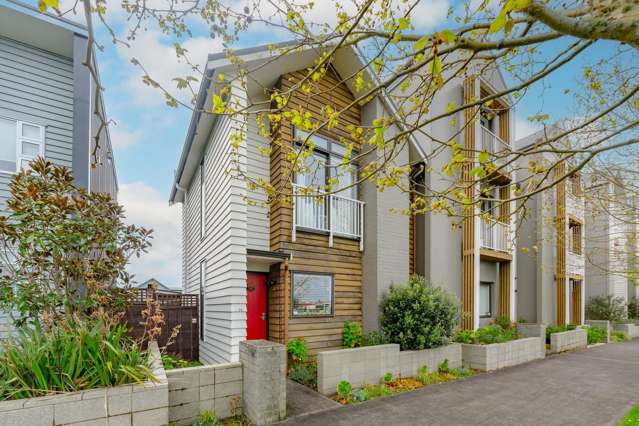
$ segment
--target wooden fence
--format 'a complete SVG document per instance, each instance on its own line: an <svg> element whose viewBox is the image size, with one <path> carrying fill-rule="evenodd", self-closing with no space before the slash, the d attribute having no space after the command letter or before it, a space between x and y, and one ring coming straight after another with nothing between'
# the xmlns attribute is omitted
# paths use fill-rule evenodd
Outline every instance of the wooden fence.
<svg viewBox="0 0 639 426"><path fill-rule="evenodd" d="M180 329L172 344L165 349L167 353L178 355L187 360L198 360L199 356L198 307L198 296L189 294L175 294L159 293L151 288L147 289L139 289L138 293L127 311L127 321L130 328L129 333L133 338L141 338L146 330L142 312L146 307L148 297L157 299L165 318L165 323L162 328L162 332L157 342L161 348L167 345L167 341L175 327L179 325Z"/></svg>

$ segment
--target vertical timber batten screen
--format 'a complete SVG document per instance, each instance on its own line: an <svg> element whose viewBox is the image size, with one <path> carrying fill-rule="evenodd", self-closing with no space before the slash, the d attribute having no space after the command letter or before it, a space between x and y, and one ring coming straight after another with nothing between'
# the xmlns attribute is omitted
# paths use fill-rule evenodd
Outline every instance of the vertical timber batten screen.
<svg viewBox="0 0 639 426"><path fill-rule="evenodd" d="M475 220L474 207L470 207L465 210L462 231L462 307L462 329L474 329L475 254ZM462 166L462 183L467 199L474 200L474 192L473 177L471 173L474 164L475 148L475 123L477 107L464 109L464 146L466 150L466 156L474 161L465 162ZM464 104L468 104L474 101L475 95L475 77L469 77L464 82L463 88Z"/></svg>
<svg viewBox="0 0 639 426"><path fill-rule="evenodd" d="M556 321L557 325L566 325L566 189L565 180L561 180L557 185L556 214L557 245L556 247L557 251L556 280ZM564 163L560 163L556 166L555 173L555 179L559 179L563 177L565 171L565 167Z"/></svg>
<svg viewBox="0 0 639 426"><path fill-rule="evenodd" d="M175 327L179 325L180 329L172 344L167 347L167 353L177 354L187 360L198 360L199 356L198 315L198 295L186 294L168 294L155 292L151 289L139 289L134 299L128 308L126 317L129 328L129 335L136 339L142 338L146 329L142 312L146 307L147 298L156 298L165 317L165 323L162 327L162 333L158 340L158 346L165 347Z"/></svg>

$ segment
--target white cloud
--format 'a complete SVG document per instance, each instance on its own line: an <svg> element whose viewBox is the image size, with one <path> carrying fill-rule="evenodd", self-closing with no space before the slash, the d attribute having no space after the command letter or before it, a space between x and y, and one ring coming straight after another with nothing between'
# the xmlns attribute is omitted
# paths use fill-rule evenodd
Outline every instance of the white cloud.
<svg viewBox="0 0 639 426"><path fill-rule="evenodd" d="M143 132L139 130L131 130L122 124L111 124L109 127L109 132L112 145L114 149L123 149L133 145L139 142L142 138ZM113 120L117 123L121 123L121 121Z"/></svg>
<svg viewBox="0 0 639 426"><path fill-rule="evenodd" d="M189 75L200 79L201 75L182 59L178 60L175 49L173 44L165 40L160 32L155 30L149 30L139 33L135 40L131 41L129 47L118 45L117 50L120 57L129 63L132 58L136 58L146 70L151 78L159 83L176 98L188 103L192 95L188 89L178 90L173 79L177 77L183 78ZM132 68L129 78L125 83L127 87L131 92L131 98L136 105L143 106L158 106L165 103L163 93L158 89L145 85L142 80L143 74L139 68ZM187 40L180 46L187 50L187 57L192 64L199 66L203 70L208 54L217 52L222 49L221 41L207 37L196 37ZM193 87L196 91L199 84L195 83Z"/></svg>
<svg viewBox="0 0 639 426"><path fill-rule="evenodd" d="M534 123L525 118L517 117L515 119L515 141L520 139L536 132L540 130L544 127L536 122Z"/></svg>
<svg viewBox="0 0 639 426"><path fill-rule="evenodd" d="M180 209L179 205L169 206L167 196L141 182L134 182L121 185L117 200L125 207L126 222L153 229L152 246L147 253L138 258L131 261L129 271L135 275L135 280L139 283L153 277L166 285L179 288L181 284L180 276L181 264L181 240Z"/></svg>
<svg viewBox="0 0 639 426"><path fill-rule="evenodd" d="M419 30L429 29L438 24L446 21L449 7L449 3L448 0L430 0L426 1L422 0L416 6L411 13L411 23Z"/></svg>

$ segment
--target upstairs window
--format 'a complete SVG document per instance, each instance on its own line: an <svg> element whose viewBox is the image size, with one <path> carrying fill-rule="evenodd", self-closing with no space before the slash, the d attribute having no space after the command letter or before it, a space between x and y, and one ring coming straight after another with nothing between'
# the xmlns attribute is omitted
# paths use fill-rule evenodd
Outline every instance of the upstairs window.
<svg viewBox="0 0 639 426"><path fill-rule="evenodd" d="M574 174L570 176L569 181L570 193L575 196L578 197L582 195L582 189L581 178L580 174L576 173L574 173Z"/></svg>
<svg viewBox="0 0 639 426"><path fill-rule="evenodd" d="M569 248L571 253L581 255L582 253L582 224L574 220L570 220L569 225Z"/></svg>
<svg viewBox="0 0 639 426"><path fill-rule="evenodd" d="M0 117L0 171L13 173L19 170L28 168L29 162L40 155L44 155L44 127L20 121L12 120Z"/></svg>
<svg viewBox="0 0 639 426"><path fill-rule="evenodd" d="M348 151L345 146L315 133L309 140L314 144L313 154L305 159L305 170L295 175L295 183L302 186L309 187L321 192L325 190L328 184L334 183L330 190L340 196L352 199L357 199L357 183L358 169L350 160L345 164L341 164ZM310 136L307 132L295 129L295 139L300 146ZM355 154L354 150L351 155Z"/></svg>

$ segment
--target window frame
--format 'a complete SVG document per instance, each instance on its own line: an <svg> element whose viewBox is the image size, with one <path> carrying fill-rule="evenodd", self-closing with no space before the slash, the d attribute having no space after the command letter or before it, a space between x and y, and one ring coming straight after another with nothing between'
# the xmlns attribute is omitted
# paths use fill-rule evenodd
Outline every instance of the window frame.
<svg viewBox="0 0 639 426"><path fill-rule="evenodd" d="M569 248L569 252L576 255L583 255L583 232L582 223L573 219L569 219L569 242L568 246ZM575 249L576 243L578 243L578 246L577 250Z"/></svg>
<svg viewBox="0 0 639 426"><path fill-rule="evenodd" d="M315 138L320 139L326 143L326 147L315 145L313 153L321 156L325 161L324 170L324 184L328 184L332 177L331 170L337 170L331 160L336 159L342 160L345 156L341 153L347 149L344 145L332 138L315 132L311 137L311 141ZM299 139L305 139L310 133L299 129L293 126L293 140L296 147L300 149L302 145ZM347 189L354 192L354 196L348 196L340 194L344 189L341 190L335 195L356 200L359 200L359 190L358 185L352 185ZM352 162L349 164L354 167L355 183L359 177L359 165ZM353 148L351 152L351 157L360 153L357 149ZM294 183L297 183L297 172L294 177ZM342 150L333 149L334 145ZM324 192L325 188L321 188L321 192Z"/></svg>
<svg viewBox="0 0 639 426"><path fill-rule="evenodd" d="M199 335L200 341L205 342L204 323L204 307L205 291L206 269L206 260L201 260L199 264Z"/></svg>
<svg viewBox="0 0 639 426"><path fill-rule="evenodd" d="M335 316L335 278L333 273L324 272L302 271L291 271L291 283L290 298L291 302L290 315L291 319L310 318L327 318ZM330 290L331 298L330 302L331 310L330 314L319 314L303 315L295 314L294 301L295 279L295 275L305 275L326 276L330 277Z"/></svg>
<svg viewBox="0 0 639 426"><path fill-rule="evenodd" d="M46 126L40 124L0 115L0 119L6 120L15 123L15 145L16 151L15 160L16 168L12 171L0 169L0 173L9 174L15 174L22 170L21 165L23 161L29 162L33 160L38 156L44 156L46 140ZM22 143L24 142L38 145L38 154L35 156L31 156L23 154ZM24 136L23 131L23 127L24 125L36 127L39 129L39 139L36 139Z"/></svg>
<svg viewBox="0 0 639 426"><path fill-rule="evenodd" d="M486 281L480 281L480 296L481 294L481 289L482 285L488 286L489 290L489 314L487 315L481 313L481 309L478 310L480 310L479 317L482 318L492 318L494 313L493 306L494 287L495 283L494 282ZM481 306L481 297L479 297L479 302Z"/></svg>

